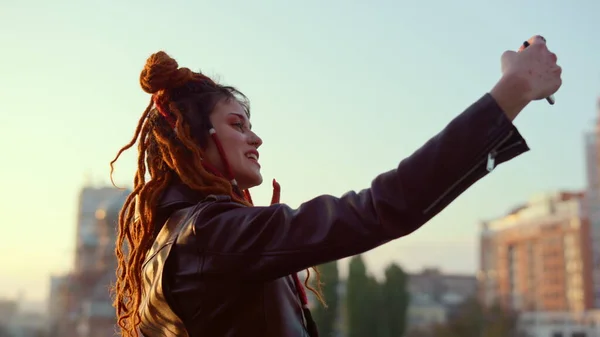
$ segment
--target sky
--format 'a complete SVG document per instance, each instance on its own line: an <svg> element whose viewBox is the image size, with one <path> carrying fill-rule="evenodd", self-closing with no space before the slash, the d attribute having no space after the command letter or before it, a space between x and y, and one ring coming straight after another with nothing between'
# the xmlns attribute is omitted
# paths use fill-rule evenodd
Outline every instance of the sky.
<svg viewBox="0 0 600 337"><path fill-rule="evenodd" d="M495 170L417 232L365 254L369 270L377 275L391 261L412 272L428 266L455 273L474 273L477 269L478 232L481 221L497 217L536 194L561 189L585 188L583 133L594 128L600 84L599 2L590 0L562 1L483 1L479 0L367 1L222 1L84 1L0 0L0 135L2 170L0 177L0 208L3 243L0 247L0 297L15 297L21 291L29 301L43 300L47 296L50 274L68 271L73 263L77 198L89 175L95 185L109 184L109 164L117 150L128 141L150 98L139 86L139 74L150 54L164 49L181 64L241 89L251 100L253 129L262 137L261 160L265 182L275 178L282 184L282 200L294 207L320 194L341 195L347 191L365 189L376 175L393 168L477 99L489 91L500 77L500 55L537 33L543 35L563 68L563 84L552 107L544 101L531 103L515 122L532 150ZM135 152L130 152L117 164L116 180L122 185L131 184L135 166ZM268 204L271 193L270 183L252 190L255 204Z"/></svg>

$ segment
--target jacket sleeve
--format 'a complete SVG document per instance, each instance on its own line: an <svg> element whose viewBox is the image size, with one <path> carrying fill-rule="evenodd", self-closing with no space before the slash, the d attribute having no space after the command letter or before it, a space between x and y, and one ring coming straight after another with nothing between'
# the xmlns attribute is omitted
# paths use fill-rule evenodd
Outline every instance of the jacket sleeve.
<svg viewBox="0 0 600 337"><path fill-rule="evenodd" d="M196 241L203 260L200 272L206 275L231 274L247 280L264 280L274 279L316 265L361 253L413 232L438 213L470 186L487 174L496 166L529 150L525 141L497 104L491 95L486 94L453 120L440 132L409 157L400 162L397 168L377 176L370 187L357 193L351 191L340 197L322 195L304 203L295 210L282 203L265 207L247 207L231 202L213 202L196 215L194 228Z"/></svg>

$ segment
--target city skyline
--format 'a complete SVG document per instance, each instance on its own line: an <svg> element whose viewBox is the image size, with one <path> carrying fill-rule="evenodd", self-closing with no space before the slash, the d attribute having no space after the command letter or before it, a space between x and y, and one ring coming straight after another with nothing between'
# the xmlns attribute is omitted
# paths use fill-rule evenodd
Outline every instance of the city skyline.
<svg viewBox="0 0 600 337"><path fill-rule="evenodd" d="M14 298L23 289L27 300L44 300L48 293L49 275L69 271L74 259L77 196L87 172L108 185L108 163L120 147L128 141L149 97L142 92L136 80L148 55L164 48L183 65L200 70L240 89L249 96L253 108L252 123L265 142L260 152L265 182L275 178L282 184L282 201L294 206L323 193L338 195L367 187L374 176L395 166L448 123L456 115L491 88L500 75L499 57L505 49L516 49L523 40L537 33L544 35L563 69L564 86L556 95L556 105L550 107L545 101L533 102L515 122L532 150L482 180L416 233L364 255L370 270L376 274L392 260L413 271L426 266L440 266L444 272L475 272L477 268L477 234L479 222L502 214L535 193L566 189L584 189L586 182L583 134L593 128L600 85L600 49L594 42L600 25L594 13L600 12L600 3L589 1L551 6L541 1L486 4L472 0L459 4L443 2L359 4L347 2L284 4L273 1L250 5L246 3L204 4L187 1L165 4L151 4L139 2L78 4L63 0L52 3L35 0L27 6L15 3L2 4L0 27L12 33L0 36L0 42L11 50L0 65L0 91L10 99L0 100L1 142L8 145L3 156L7 163L0 184L8 192L0 197L1 212L6 216L8 242L0 248L0 276L4 285L0 297ZM129 186L135 165L135 155L129 152L117 166L116 179L119 186ZM266 184L252 191L256 204L267 204L271 187ZM158 18L169 25L148 24L148 18Z"/></svg>

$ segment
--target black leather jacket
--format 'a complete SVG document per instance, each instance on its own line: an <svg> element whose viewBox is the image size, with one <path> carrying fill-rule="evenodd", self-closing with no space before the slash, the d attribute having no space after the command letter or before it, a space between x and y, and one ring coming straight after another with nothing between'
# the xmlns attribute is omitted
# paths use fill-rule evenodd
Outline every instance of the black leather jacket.
<svg viewBox="0 0 600 337"><path fill-rule="evenodd" d="M308 336L299 298L291 274L312 266L362 253L413 232L438 213L470 186L498 165L530 149L524 140L490 95L486 94L451 122L447 127L394 169L375 177L370 188L357 192L350 192L339 198L323 195L306 202L296 209L280 204L263 207L247 207L231 201L227 196L201 197L182 185L171 186L165 194L159 208L166 222L147 257L143 272L144 299L141 307L142 319L140 330L145 336L293 337Z"/></svg>

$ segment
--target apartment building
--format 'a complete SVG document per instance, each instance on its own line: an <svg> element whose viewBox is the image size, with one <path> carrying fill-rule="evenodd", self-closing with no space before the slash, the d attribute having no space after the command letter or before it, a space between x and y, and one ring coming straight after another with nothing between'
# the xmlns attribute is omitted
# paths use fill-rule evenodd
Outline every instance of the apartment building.
<svg viewBox="0 0 600 337"><path fill-rule="evenodd" d="M500 218L485 222L481 225L480 244L480 269L477 276L478 282L478 294L483 303L487 305L498 303L508 308L521 311L582 312L593 307L594 301L591 266L592 262L592 252L590 236L590 222L587 214L586 199L583 192L566 192L562 191L537 196Z"/></svg>

